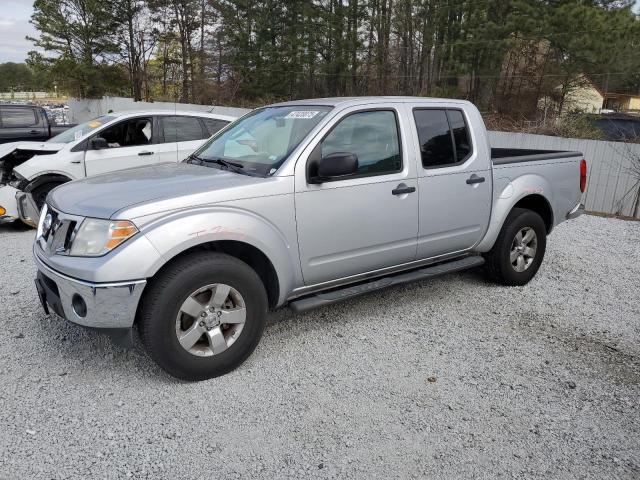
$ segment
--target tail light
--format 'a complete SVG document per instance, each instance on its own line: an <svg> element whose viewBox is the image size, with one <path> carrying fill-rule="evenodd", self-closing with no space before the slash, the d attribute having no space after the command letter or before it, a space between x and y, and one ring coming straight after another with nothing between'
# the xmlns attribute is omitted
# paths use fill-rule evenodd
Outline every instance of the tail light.
<svg viewBox="0 0 640 480"><path fill-rule="evenodd" d="M587 164L585 159L582 159L580 163L580 190L583 194L585 192L587 179Z"/></svg>

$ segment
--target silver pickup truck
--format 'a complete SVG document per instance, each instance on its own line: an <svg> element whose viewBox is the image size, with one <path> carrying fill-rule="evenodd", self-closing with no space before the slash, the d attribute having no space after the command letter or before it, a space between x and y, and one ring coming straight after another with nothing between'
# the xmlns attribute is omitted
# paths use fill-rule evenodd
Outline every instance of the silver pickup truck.
<svg viewBox="0 0 640 480"><path fill-rule="evenodd" d="M507 285L524 285L535 275L544 257L547 236L558 223L583 213L580 197L586 183L586 163L578 152L491 149L480 113L469 101L395 97L364 97L308 100L282 103L255 110L218 132L183 163L132 169L71 182L51 191L41 215L34 246L38 292L44 308L80 325L101 329L124 342L135 324L152 358L171 375L196 381L224 374L244 362L261 339L268 310L288 304L295 312L326 305L389 286L481 266L494 281Z"/></svg>

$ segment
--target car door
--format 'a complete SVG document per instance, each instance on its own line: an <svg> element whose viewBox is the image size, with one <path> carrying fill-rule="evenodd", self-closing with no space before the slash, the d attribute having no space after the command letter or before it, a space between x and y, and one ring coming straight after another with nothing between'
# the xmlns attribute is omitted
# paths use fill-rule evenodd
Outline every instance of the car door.
<svg viewBox="0 0 640 480"><path fill-rule="evenodd" d="M45 118L38 113L37 108L21 106L4 105L0 107L0 143L4 143L18 141L43 141L49 138L48 129Z"/></svg>
<svg viewBox="0 0 640 480"><path fill-rule="evenodd" d="M169 115L160 118L165 142L172 142L176 144L177 158L175 159L179 162L183 160L201 146L209 135L198 117L194 116L180 115Z"/></svg>
<svg viewBox="0 0 640 480"><path fill-rule="evenodd" d="M470 249L480 241L488 224L491 210L492 180L486 141L475 138L469 126L469 112L462 108L424 108L415 105L412 111L413 120L412 125L421 156L418 169L418 186L420 193L417 259L425 259Z"/></svg>
<svg viewBox="0 0 640 480"><path fill-rule="evenodd" d="M125 169L150 165L157 163L157 156L156 151L158 147L154 130L153 116L141 116L126 119L107 126L92 136L87 143L87 149L85 153L85 169L88 176ZM105 139L108 146L104 148L96 148L92 140L98 137Z"/></svg>
<svg viewBox="0 0 640 480"><path fill-rule="evenodd" d="M416 249L418 203L415 156L402 132L408 121L401 109L389 104L380 104L373 109L351 108L344 112L339 119L327 125L310 153L297 162L295 198L297 227L301 268L306 285L312 285L409 262L415 259ZM324 157L337 152L355 154L358 160L358 169L354 174L317 184L309 183L308 170L318 156Z"/></svg>
<svg viewBox="0 0 640 480"><path fill-rule="evenodd" d="M175 135L169 135L165 136L163 125L165 119L169 117L169 115L158 115L156 118L156 125L158 134L156 138L157 141L156 146L156 159L157 163L176 163L178 158L177 148L177 144L175 140Z"/></svg>
<svg viewBox="0 0 640 480"><path fill-rule="evenodd" d="M212 118L206 117L201 117L206 129L209 137L216 133L220 130L228 125L230 121Z"/></svg>

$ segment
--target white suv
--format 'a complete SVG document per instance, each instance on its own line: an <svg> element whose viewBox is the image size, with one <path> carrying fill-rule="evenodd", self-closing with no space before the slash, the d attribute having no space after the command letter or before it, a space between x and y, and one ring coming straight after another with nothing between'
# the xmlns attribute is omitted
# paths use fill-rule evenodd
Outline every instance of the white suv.
<svg viewBox="0 0 640 480"><path fill-rule="evenodd" d="M47 194L55 187L68 181L119 170L162 163L173 163L181 161L198 148L210 136L238 117L200 112L176 112L144 111L142 112L110 113L71 128L45 142L17 142L0 145L0 223L21 219L34 227Z"/></svg>

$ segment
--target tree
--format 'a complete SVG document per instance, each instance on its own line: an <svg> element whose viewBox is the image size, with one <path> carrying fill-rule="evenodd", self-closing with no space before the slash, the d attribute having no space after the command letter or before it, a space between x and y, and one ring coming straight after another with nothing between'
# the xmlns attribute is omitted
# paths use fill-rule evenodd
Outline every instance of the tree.
<svg viewBox="0 0 640 480"><path fill-rule="evenodd" d="M120 67L109 63L108 56L118 53L119 47L114 41L114 33L118 28L118 24L112 3L98 0L35 0L31 22L40 33L39 38L29 38L37 46L55 55L51 57L46 57L33 55L34 60L43 65L47 65L57 82L73 94L80 97L93 97L100 96L108 90L121 90L121 76L118 71Z"/></svg>
<svg viewBox="0 0 640 480"><path fill-rule="evenodd" d="M18 63L8 62L0 64L0 91L2 92L35 90L40 85L37 85L32 71L25 63Z"/></svg>

